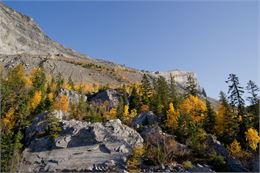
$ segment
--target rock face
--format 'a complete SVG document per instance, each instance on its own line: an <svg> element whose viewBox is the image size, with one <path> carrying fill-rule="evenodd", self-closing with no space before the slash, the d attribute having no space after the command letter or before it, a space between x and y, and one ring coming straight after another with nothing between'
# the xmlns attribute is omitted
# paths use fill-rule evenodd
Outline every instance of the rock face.
<svg viewBox="0 0 260 173"><path fill-rule="evenodd" d="M62 127L62 131L59 137L55 141L51 140L49 136L40 135L38 133L42 132L43 126L41 126L44 115L39 116L41 117L36 118L33 124L26 133L27 146L23 153L23 159L20 165L20 170L23 172L31 172L46 171L50 172L71 171L116 171L124 169L125 163L133 148L137 146L142 145L143 141L142 137L134 130L122 124L120 120L111 120L105 123L90 123L71 120L69 121L61 120Z"/></svg>
<svg viewBox="0 0 260 173"><path fill-rule="evenodd" d="M249 170L242 166L242 165L239 161L235 159L231 156L229 154L225 147L211 135L208 135L207 140L207 145L213 148L216 152L224 157L227 163L227 168L228 166L229 171L242 172L248 172Z"/></svg>
<svg viewBox="0 0 260 173"><path fill-rule="evenodd" d="M108 106L108 107L112 108L113 107L117 107L117 106L119 102L120 97L124 98L122 99L126 98L123 93L120 92L116 90L110 89L106 89L108 90L103 90L97 93L88 96L88 101L93 104L97 105L101 105L107 102ZM123 101L125 101L125 102L129 102L128 101L127 99Z"/></svg>
<svg viewBox="0 0 260 173"><path fill-rule="evenodd" d="M74 56L79 57L83 57L83 56L70 49L66 49L61 45L55 42L45 35L38 25L36 24L32 18L24 15L6 6L2 3L0 3L0 49L1 54L18 54L26 52L32 54L63 54L69 57L73 57Z"/></svg>
<svg viewBox="0 0 260 173"><path fill-rule="evenodd" d="M78 103L81 98L82 98L85 103L87 100L87 96L85 95L83 95L76 91L71 90L61 89L59 93L59 95L66 95L68 97L69 103Z"/></svg>
<svg viewBox="0 0 260 173"><path fill-rule="evenodd" d="M155 115L152 111L147 112L141 113L140 114L136 116L136 117L132 122L132 127L137 128L141 128L139 127L144 126L158 124L159 122L159 117Z"/></svg>
<svg viewBox="0 0 260 173"><path fill-rule="evenodd" d="M152 73L156 76L162 76L166 78L168 80L170 80L170 76L172 75L177 83L182 86L184 86L186 84L188 76L192 76L190 77L194 78L195 82L199 88L199 83L198 81L195 73L191 72L176 70L172 70L174 71L170 71L160 72L159 71Z"/></svg>

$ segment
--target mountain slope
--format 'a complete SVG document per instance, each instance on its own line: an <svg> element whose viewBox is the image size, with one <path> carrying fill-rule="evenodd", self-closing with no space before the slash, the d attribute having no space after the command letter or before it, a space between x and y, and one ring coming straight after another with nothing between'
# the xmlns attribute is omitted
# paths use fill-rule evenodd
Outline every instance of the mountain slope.
<svg viewBox="0 0 260 173"><path fill-rule="evenodd" d="M33 19L18 12L8 7L0 2L0 62L5 69L13 67L20 63L24 64L27 70L29 70L40 65L44 67L48 73L55 75L61 73L64 78L67 79L71 76L74 82L93 83L101 85L109 84L118 86L118 85L131 83L140 81L144 72L107 61L99 60L81 54L71 49L64 48L62 45L54 41L47 36L33 20ZM166 76L172 73L176 78L176 80L179 84L184 85L188 75L192 74L196 80L195 74L191 72L177 71L172 71L170 72L164 72L160 74ZM156 77L159 75L147 71L152 76Z"/></svg>

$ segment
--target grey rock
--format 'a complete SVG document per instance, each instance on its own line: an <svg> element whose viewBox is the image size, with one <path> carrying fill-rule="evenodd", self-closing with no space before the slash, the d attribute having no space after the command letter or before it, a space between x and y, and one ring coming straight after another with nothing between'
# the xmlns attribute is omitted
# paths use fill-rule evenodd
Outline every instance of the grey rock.
<svg viewBox="0 0 260 173"><path fill-rule="evenodd" d="M228 166L229 171L244 172L248 172L249 170L243 166L240 162L231 156L229 154L226 148L217 140L216 139L213 135L208 135L207 138L206 142L209 147L214 149L217 153L218 154L222 155L227 163L227 168Z"/></svg>
<svg viewBox="0 0 260 173"><path fill-rule="evenodd" d="M139 128L143 126L158 124L159 123L159 119L158 116L156 116L152 111L148 111L150 112L141 113L138 115L136 117L132 122L132 127L137 128Z"/></svg>
<svg viewBox="0 0 260 173"><path fill-rule="evenodd" d="M106 89L108 90L103 90L96 93L88 96L88 101L89 101L93 104L97 105L101 105L105 103L103 102L107 102L108 104L108 108L117 107L117 106L119 102L119 98L122 97L124 98L124 94L116 90L110 89ZM128 100L125 100L125 102L128 102Z"/></svg>
<svg viewBox="0 0 260 173"><path fill-rule="evenodd" d="M83 99L84 102L88 101L87 100L87 96L79 93L79 92L72 90L61 89L59 93L59 95L66 95L68 98L70 104L74 103L78 103L80 99Z"/></svg>
<svg viewBox="0 0 260 173"><path fill-rule="evenodd" d="M30 171L34 172L41 171L55 172L68 171L72 172L81 171L116 171L124 169L126 161L132 150L135 147L143 144L143 139L136 131L122 124L120 120L111 120L104 123L94 123L82 122L74 120L67 121L62 119L61 124L62 130L59 137L54 141L49 138L49 136L27 138L30 142L23 152L23 159L20 165L20 171L25 172ZM37 125L41 125L41 121L43 118L36 117L35 124L28 128L28 133L31 133L33 129L37 129ZM31 134L27 135L31 137Z"/></svg>

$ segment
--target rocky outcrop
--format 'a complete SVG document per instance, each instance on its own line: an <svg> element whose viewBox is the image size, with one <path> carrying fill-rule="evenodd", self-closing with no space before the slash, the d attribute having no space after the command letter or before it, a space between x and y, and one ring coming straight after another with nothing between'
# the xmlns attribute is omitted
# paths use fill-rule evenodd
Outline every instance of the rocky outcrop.
<svg viewBox="0 0 260 173"><path fill-rule="evenodd" d="M191 72L177 70L173 70L171 71L158 71L153 73L154 76L159 77L157 76L162 76L166 78L166 80L170 80L170 78L171 74L174 78L174 79L177 83L178 84L182 86L185 86L187 81L188 76L192 76L190 77L194 78L195 82L199 88L199 83L197 79L197 77L195 73Z"/></svg>
<svg viewBox="0 0 260 173"><path fill-rule="evenodd" d="M141 113L136 116L132 122L132 125L131 126L138 129L139 128L144 126L158 124L159 122L159 117L155 115L152 111L147 112Z"/></svg>
<svg viewBox="0 0 260 173"><path fill-rule="evenodd" d="M44 117L48 113L37 117L32 126L30 126L26 132L26 140L27 146L23 152L23 158L19 168L23 172L46 172L44 171L52 172L71 171L69 172L80 171L117 171L125 169L125 163L133 148L137 146L142 145L143 141L142 137L134 130L122 124L120 120L111 120L105 123L94 123L82 122L74 120L66 121L61 119L61 124L62 130L59 137L53 141L49 136L44 135L44 124L42 127Z"/></svg>
<svg viewBox="0 0 260 173"><path fill-rule="evenodd" d="M228 167L229 171L242 172L248 172L249 170L244 167L243 166L240 162L231 156L229 154L226 148L217 140L216 140L214 136L208 134L206 142L208 146L216 151L216 152L224 157L227 164L227 169Z"/></svg>
<svg viewBox="0 0 260 173"><path fill-rule="evenodd" d="M78 103L80 99L83 99L84 102L88 101L87 100L87 96L79 93L79 92L72 90L61 89L59 93L59 95L63 95L67 96L70 104L73 103Z"/></svg>
<svg viewBox="0 0 260 173"><path fill-rule="evenodd" d="M119 102L120 97L122 97L122 99L126 99L123 101L127 102L129 102L128 101L124 95L124 94L116 90L110 89L106 89L108 90L102 90L94 94L88 96L88 101L93 104L98 105L106 105L110 108L115 107L117 107ZM104 103L107 102L106 104Z"/></svg>
<svg viewBox="0 0 260 173"><path fill-rule="evenodd" d="M155 146L162 145L160 146L164 146L164 148L168 149L173 152L170 148L172 144L173 141L175 145L173 146L175 147L173 155L180 156L188 155L191 153L190 149L185 145L184 145L175 141L174 136L168 134L163 132L161 128L157 125L153 125L151 126L145 126L140 133L143 138L145 142Z"/></svg>

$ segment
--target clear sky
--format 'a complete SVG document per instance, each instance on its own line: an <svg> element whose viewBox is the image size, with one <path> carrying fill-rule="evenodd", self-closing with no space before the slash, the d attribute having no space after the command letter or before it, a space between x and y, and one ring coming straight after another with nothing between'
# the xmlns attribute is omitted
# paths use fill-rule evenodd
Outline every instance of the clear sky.
<svg viewBox="0 0 260 173"><path fill-rule="evenodd" d="M106 2L102 1L98 2L75 1L37 2L26 2L4 1L7 5L33 18L40 26L46 34L66 47L72 48L91 57L104 59L140 69L155 71L159 70L163 71L177 69L196 72L201 85L205 88L208 95L218 99L219 90L227 91L227 85L225 82L229 73L234 73L238 75L241 80L243 87L250 78L260 84L260 78L258 69L260 66L259 53L259 47L260 31L259 24L260 18L259 1L222 1L211 1L199 1L135 2Z"/></svg>

